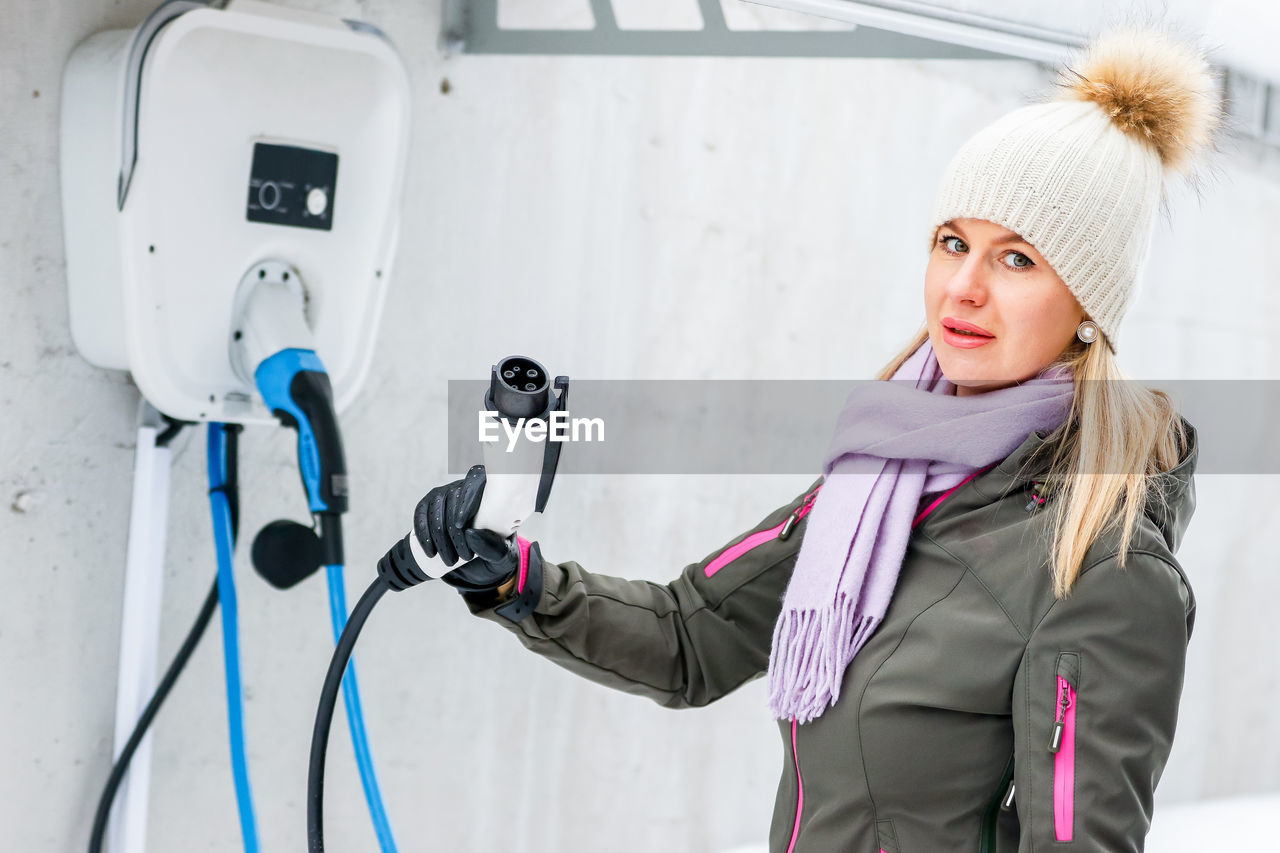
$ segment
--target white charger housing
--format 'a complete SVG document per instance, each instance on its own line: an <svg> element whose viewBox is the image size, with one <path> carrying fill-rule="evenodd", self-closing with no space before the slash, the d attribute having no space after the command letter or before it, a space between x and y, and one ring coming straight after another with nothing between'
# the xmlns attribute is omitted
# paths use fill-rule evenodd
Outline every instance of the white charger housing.
<svg viewBox="0 0 1280 853"><path fill-rule="evenodd" d="M162 412L179 419L275 424L256 390L234 370L229 343L233 341L237 291L248 271L265 263L286 264L301 280L307 325L330 378L339 412L353 400L367 373L397 241L410 120L410 93L406 68L391 43L370 25L248 0L213 3L169 0L136 29L100 32L78 45L67 64L62 92L61 175L71 329L78 351L95 366L129 371L144 397Z"/></svg>

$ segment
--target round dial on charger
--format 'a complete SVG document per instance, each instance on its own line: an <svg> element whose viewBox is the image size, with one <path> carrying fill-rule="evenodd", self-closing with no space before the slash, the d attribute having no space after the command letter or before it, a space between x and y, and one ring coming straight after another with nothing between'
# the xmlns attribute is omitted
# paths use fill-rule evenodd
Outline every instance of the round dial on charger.
<svg viewBox="0 0 1280 853"><path fill-rule="evenodd" d="M322 215L328 206L328 195L324 189L317 187L310 190L307 195L306 200L307 209L310 214L316 216Z"/></svg>

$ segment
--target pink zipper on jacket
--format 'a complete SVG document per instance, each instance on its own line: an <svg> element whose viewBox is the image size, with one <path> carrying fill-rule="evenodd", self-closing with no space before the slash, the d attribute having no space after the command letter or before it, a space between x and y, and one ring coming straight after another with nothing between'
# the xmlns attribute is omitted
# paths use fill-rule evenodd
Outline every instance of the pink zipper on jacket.
<svg viewBox="0 0 1280 853"><path fill-rule="evenodd" d="M798 519L809 512L819 490L820 486L807 496L802 506L784 523L768 530L754 534L721 554L707 566L706 572L709 577L729 562L758 545L778 537L784 528L790 529ZM796 744L797 738L797 722L793 717L791 729L793 758L796 772L798 794L796 812L792 836L786 853L793 853L799 834L804 800L803 785ZM911 522L913 529L953 493L971 480L994 467L997 462L976 471L957 484L940 495ZM723 558L735 549L739 549L728 559Z"/></svg>
<svg viewBox="0 0 1280 853"><path fill-rule="evenodd" d="M705 567L704 572L707 577L712 577L721 569L744 554L765 543L780 538L785 538L798 521L810 511L818 493L823 486L819 485L805 497L802 503L784 522L772 528L754 533L722 552Z"/></svg>
<svg viewBox="0 0 1280 853"><path fill-rule="evenodd" d="M796 771L798 793L797 798L797 805L793 831L787 853L793 853L799 831L804 799L803 783L798 758L798 751L796 747L797 729L797 720L792 718L791 732L793 759Z"/></svg>
<svg viewBox="0 0 1280 853"><path fill-rule="evenodd" d="M1053 793L1054 803L1055 840L1060 842L1073 840L1075 739L1076 727L1076 691L1064 677L1060 675L1056 679L1058 708L1050 748L1055 754L1055 763Z"/></svg>

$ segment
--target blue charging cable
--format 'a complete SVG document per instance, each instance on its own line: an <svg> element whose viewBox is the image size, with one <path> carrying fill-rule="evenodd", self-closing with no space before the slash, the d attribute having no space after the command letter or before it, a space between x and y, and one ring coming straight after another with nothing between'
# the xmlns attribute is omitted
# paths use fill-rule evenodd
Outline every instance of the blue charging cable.
<svg viewBox="0 0 1280 853"><path fill-rule="evenodd" d="M342 634L348 618L341 546L341 514L347 510L346 469L329 379L323 363L312 349L286 348L263 360L255 370L255 381L268 407L298 432L299 467L311 511L316 517L324 554L335 645ZM344 701L357 764L374 829L383 853L396 853L396 847L377 780L363 717L354 662L344 671L343 686Z"/></svg>
<svg viewBox="0 0 1280 853"><path fill-rule="evenodd" d="M397 849L383 802L373 762L364 722L354 661L348 663L343 679L344 703L358 768L374 829L383 853L396 853ZM346 625L348 613L343 565L326 565L331 616L336 644Z"/></svg>
<svg viewBox="0 0 1280 853"><path fill-rule="evenodd" d="M248 771L238 637L238 613L233 570L233 542L230 504L225 489L227 481L226 424L210 422L208 437L208 461L211 508L218 565L218 590L222 616L231 758L242 833L246 853L258 853L256 822ZM348 665L343 682L344 702L358 768L374 828L382 853L398 853L380 790L364 721L355 666L353 662ZM348 610L342 565L327 565L326 569L332 624L336 643L346 625Z"/></svg>
<svg viewBox="0 0 1280 853"><path fill-rule="evenodd" d="M246 853L258 853L259 849L255 817L249 780L245 742L243 693L240 675L237 604L233 572L233 545L231 509L226 491L227 477L226 424L210 421L208 429L208 455L209 493L218 568L217 581L221 614L231 760L242 834Z"/></svg>

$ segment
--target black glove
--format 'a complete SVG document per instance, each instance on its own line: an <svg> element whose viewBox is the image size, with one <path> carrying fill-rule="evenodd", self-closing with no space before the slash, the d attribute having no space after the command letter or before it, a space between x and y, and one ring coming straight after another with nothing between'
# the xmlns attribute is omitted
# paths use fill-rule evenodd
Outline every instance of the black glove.
<svg viewBox="0 0 1280 853"><path fill-rule="evenodd" d="M441 577L443 581L464 593L492 592L514 576L521 563L516 535L504 538L492 531L475 529L470 526L480 506L485 482L484 465L473 465L464 478L431 489L417 505L414 515L414 534L428 557L439 556L446 566L453 566L460 559L466 561Z"/></svg>

